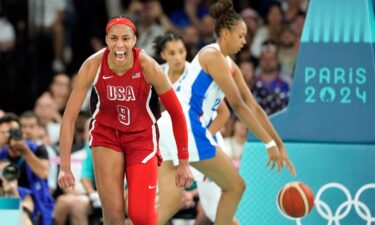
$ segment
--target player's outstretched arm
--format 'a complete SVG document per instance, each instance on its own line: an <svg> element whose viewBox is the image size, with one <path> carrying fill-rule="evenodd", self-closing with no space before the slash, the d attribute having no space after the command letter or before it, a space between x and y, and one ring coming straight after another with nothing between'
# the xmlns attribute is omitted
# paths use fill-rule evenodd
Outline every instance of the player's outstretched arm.
<svg viewBox="0 0 375 225"><path fill-rule="evenodd" d="M294 166L291 161L290 161L283 142L277 132L274 128L267 115L257 102L255 100L252 94L245 81L242 73L238 66L232 61L231 61L234 72L233 77L237 85L240 92L241 96L249 107L254 113L258 119L259 122L269 134L275 141L283 157L287 167L291 174L295 176L296 172Z"/></svg>
<svg viewBox="0 0 375 225"><path fill-rule="evenodd" d="M247 106L245 102L241 96L237 86L229 70L229 66L227 61L223 55L217 49L211 48L207 48L200 53L199 59L200 63L205 71L209 73L225 94L228 101L232 108L241 120L246 126L250 130L264 143L265 143L268 151L269 160L270 161L266 164L271 166L271 171L276 164L278 165L277 171L280 171L282 169L284 162L278 148L276 144L272 138L269 134L258 121L258 119L254 112Z"/></svg>

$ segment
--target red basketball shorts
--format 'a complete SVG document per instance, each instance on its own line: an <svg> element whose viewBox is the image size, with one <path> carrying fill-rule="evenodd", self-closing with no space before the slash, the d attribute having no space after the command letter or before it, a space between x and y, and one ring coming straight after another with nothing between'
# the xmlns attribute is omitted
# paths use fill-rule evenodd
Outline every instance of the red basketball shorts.
<svg viewBox="0 0 375 225"><path fill-rule="evenodd" d="M109 148L115 151L122 152L125 154L126 165L131 166L136 164L145 163L149 161L153 157L157 155L159 159L159 165L161 162L161 158L159 152L158 140L159 138L159 132L157 126L153 125L149 128L145 130L138 132L123 132L103 125L94 120L90 125L89 140L90 148L100 146Z"/></svg>

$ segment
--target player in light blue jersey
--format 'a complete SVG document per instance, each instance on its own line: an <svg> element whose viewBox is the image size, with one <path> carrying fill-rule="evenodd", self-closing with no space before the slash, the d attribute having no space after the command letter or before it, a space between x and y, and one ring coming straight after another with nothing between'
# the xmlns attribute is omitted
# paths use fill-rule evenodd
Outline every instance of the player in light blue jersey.
<svg viewBox="0 0 375 225"><path fill-rule="evenodd" d="M215 112L225 96L234 111L240 119L266 146L269 160L266 165L272 169L277 165L277 171L281 170L285 164L294 176L295 170L289 159L282 141L270 122L267 116L253 98L238 67L228 56L236 53L244 46L247 29L243 19L233 10L233 4L231 0L220 0L211 7L210 14L216 19L215 32L217 36L217 42L203 48L194 58L184 79L180 81L180 92L179 99L183 108L187 122L189 133L189 159L192 165L216 183L223 191L217 209L215 225L227 225L231 223L239 202L245 189L245 183L227 156L220 149L209 131L208 127L213 118Z"/></svg>

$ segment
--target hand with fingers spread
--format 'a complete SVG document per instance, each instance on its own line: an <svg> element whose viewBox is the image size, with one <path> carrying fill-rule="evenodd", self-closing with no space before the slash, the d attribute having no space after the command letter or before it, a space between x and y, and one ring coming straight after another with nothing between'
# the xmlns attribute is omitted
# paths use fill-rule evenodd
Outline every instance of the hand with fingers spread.
<svg viewBox="0 0 375 225"><path fill-rule="evenodd" d="M194 178L192 172L191 172L188 160L179 160L179 165L176 172L176 178L175 176L176 186L179 188L186 188L191 186L194 180Z"/></svg>
<svg viewBox="0 0 375 225"><path fill-rule="evenodd" d="M267 149L268 157L269 159L266 165L266 167L270 166L271 164L271 172L277 164L278 168L277 166L277 172L280 172L283 167L284 163L283 157L282 156L277 146L276 145Z"/></svg>
<svg viewBox="0 0 375 225"><path fill-rule="evenodd" d="M65 169L61 168L59 172L58 179L58 181L59 187L63 189L68 188L70 187L74 189L75 185L75 179L71 171L71 169Z"/></svg>

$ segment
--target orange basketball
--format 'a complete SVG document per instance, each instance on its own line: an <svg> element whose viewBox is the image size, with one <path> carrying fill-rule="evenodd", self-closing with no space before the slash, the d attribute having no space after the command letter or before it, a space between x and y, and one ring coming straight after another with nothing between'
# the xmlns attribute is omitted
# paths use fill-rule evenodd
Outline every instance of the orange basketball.
<svg viewBox="0 0 375 225"><path fill-rule="evenodd" d="M292 182L285 185L280 191L278 195L278 199L277 199L280 210L287 215L294 218L300 218L306 216L310 212L314 205L314 194L310 188L305 184L301 182Z"/></svg>

